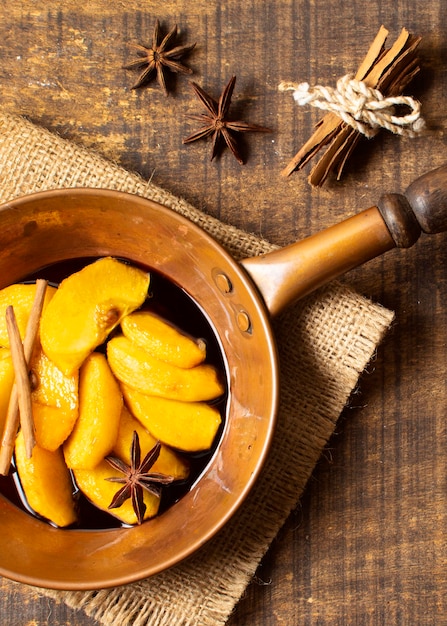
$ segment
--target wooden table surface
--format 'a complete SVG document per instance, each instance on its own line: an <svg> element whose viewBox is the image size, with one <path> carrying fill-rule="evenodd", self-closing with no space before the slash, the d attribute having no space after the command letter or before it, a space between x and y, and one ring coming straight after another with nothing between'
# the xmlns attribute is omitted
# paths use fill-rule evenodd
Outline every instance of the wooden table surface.
<svg viewBox="0 0 447 626"><path fill-rule="evenodd" d="M374 204L383 191L402 191L417 175L446 162L445 109L447 78L444 64L447 29L442 0L346 2L331 0L273 0L269 2L240 0L200 0L104 1L7 0L2 3L0 26L0 104L3 111L23 114L71 140L94 149L223 220L284 246ZM295 511L278 536L229 622L230 626L273 625L447 625L446 513L447 509L446 371L447 365L447 259L446 234L422 238L413 249L392 252L350 273L342 280L396 312L396 320L343 415ZM285 178L279 174L310 134L321 113L309 107L296 107L291 95L277 92L280 80L334 85L339 76L355 71L382 23L390 31L389 44L393 43L403 26L421 37L420 52L422 70L408 91L421 100L428 129L415 139L401 138L384 132L371 141L364 140L354 154L340 183L331 179L321 190L309 187L306 170ZM195 129L186 114L201 110L185 75L176 77L174 92L167 99L155 83L143 90L130 90L137 75L121 67L135 57L130 42L149 42L156 17L167 27L179 24L181 42L198 42L186 61L194 71L193 79L216 97L233 73L238 78L232 104L243 119L270 127L273 133L245 135L246 165L240 166L228 151L211 163L209 142L182 145L182 139ZM95 621L81 613L38 597L31 589L2 580L0 591L1 626L93 626Z"/></svg>

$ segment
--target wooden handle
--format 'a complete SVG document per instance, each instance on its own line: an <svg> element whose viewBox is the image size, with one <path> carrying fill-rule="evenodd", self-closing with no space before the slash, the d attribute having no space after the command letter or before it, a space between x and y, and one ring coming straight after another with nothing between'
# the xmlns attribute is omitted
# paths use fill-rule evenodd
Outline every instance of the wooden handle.
<svg viewBox="0 0 447 626"><path fill-rule="evenodd" d="M404 194L384 194L377 205L301 241L274 252L243 260L242 264L256 284L271 315L276 315L295 300L307 294L338 276L395 247L410 247L416 242L422 232L433 233L447 231L447 165L426 174L414 182Z"/></svg>
<svg viewBox="0 0 447 626"><path fill-rule="evenodd" d="M385 194L379 199L378 207L394 241L397 247L410 247L416 242L421 232L432 234L447 231L447 164L423 175L410 185L404 195L396 194Z"/></svg>

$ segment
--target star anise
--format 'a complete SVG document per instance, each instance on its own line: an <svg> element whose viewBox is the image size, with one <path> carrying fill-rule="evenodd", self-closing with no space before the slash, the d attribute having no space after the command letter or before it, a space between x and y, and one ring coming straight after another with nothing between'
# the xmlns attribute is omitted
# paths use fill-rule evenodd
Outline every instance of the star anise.
<svg viewBox="0 0 447 626"><path fill-rule="evenodd" d="M168 95L168 89L166 81L166 71L170 71L175 73L192 74L192 70L178 60L193 50L196 44L171 47L172 44L177 36L177 24L162 39L160 24L158 18L155 23L151 46L147 47L139 44L131 44L138 52L139 58L125 66L124 69L130 69L143 70L137 81L131 88L136 89L145 86L155 77L166 95Z"/></svg>
<svg viewBox="0 0 447 626"><path fill-rule="evenodd" d="M243 159L240 154L237 140L234 133L239 132L272 132L268 128L252 124L239 120L230 120L228 116L232 96L237 76L233 76L224 89L218 101L209 95L195 82L191 83L196 95L206 109L208 113L195 114L188 117L202 123L202 127L191 135L183 140L184 144L210 136L213 138L211 161L217 155L223 140L240 164L244 163Z"/></svg>
<svg viewBox="0 0 447 626"><path fill-rule="evenodd" d="M130 466L123 462L120 458L113 456L107 456L106 459L113 468L122 473L125 477L110 477L105 480L123 484L123 487L118 490L108 508L111 509L120 507L127 499L131 498L133 507L139 524L143 522L146 509L143 496L144 490L158 497L161 497L161 486L172 483L175 477L158 473L150 473L149 471L156 461L160 453L161 445L158 441L141 462L141 451L138 434L134 430L131 448L131 462Z"/></svg>

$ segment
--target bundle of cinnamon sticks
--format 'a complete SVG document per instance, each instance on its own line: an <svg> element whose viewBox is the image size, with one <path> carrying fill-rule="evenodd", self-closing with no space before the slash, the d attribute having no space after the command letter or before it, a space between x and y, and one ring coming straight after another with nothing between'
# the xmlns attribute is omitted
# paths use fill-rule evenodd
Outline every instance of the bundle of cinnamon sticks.
<svg viewBox="0 0 447 626"><path fill-rule="evenodd" d="M420 70L419 60L415 53L417 48L422 38L411 35L406 29L402 29L400 35L391 48L385 49L385 43L389 32L382 26L355 75L355 79L363 81L367 86L377 89L386 97L398 96L402 94L406 87ZM302 169L323 147L328 146L323 155L312 169L308 179L312 186L321 186L332 171L340 178L347 161L357 145L361 137L360 132L344 122L334 112L329 112L319 122L314 133L282 171L282 175L287 177L296 170Z"/></svg>
<svg viewBox="0 0 447 626"><path fill-rule="evenodd" d="M23 433L27 455L30 459L35 445L35 436L31 397L31 388L29 376L29 365L33 352L37 336L47 285L47 281L39 279L36 283L36 292L27 326L23 344L17 324L13 307L9 306L6 310L6 322L15 377L15 382L12 389L0 447L0 474L7 475L10 467L19 425Z"/></svg>

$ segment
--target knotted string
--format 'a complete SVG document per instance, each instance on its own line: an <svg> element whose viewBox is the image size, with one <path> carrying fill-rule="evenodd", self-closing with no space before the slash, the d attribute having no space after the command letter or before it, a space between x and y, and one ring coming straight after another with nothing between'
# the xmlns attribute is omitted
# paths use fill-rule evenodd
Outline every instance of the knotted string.
<svg viewBox="0 0 447 626"><path fill-rule="evenodd" d="M424 121L421 117L421 104L412 97L406 96L385 97L379 90L369 87L362 81L355 79L352 75L348 74L338 79L336 89L329 87L318 85L312 88L306 82L298 84L283 82L278 87L280 91L293 91L293 96L296 102L301 106L309 104L320 109L330 111L336 114L347 124L369 138L377 134L382 127L393 133L413 137L424 128ZM408 113L401 115L396 115L396 107L405 107L409 109Z"/></svg>

